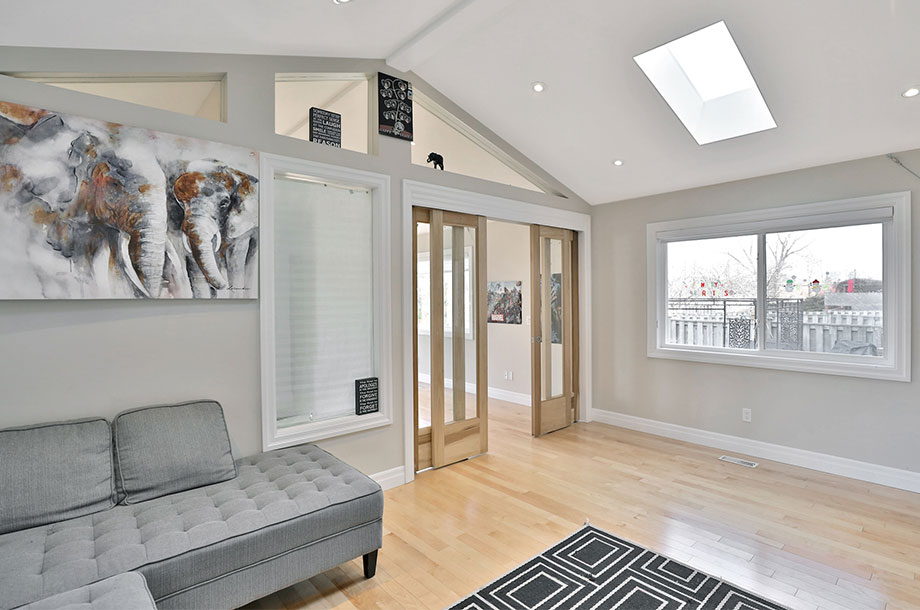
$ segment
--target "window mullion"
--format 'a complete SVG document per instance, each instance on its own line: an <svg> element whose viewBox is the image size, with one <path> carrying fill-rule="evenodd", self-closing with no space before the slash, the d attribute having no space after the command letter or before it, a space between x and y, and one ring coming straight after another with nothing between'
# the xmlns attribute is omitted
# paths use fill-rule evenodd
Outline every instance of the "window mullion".
<svg viewBox="0 0 920 610"><path fill-rule="evenodd" d="M765 347L766 329L766 314L767 292L766 279L767 275L766 270L766 233L759 233L757 243L758 252L757 261L757 302L755 307L757 323L757 351L764 351Z"/></svg>

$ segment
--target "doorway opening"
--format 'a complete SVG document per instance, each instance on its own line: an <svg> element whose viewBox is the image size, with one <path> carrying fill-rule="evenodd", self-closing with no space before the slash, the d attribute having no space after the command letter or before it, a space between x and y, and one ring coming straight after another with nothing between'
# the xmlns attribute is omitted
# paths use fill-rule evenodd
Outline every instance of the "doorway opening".
<svg viewBox="0 0 920 610"><path fill-rule="evenodd" d="M488 380L489 412L493 441L499 442L504 434L531 434L531 345L532 327L531 303L532 283L530 268L530 225L489 219L487 223L487 278Z"/></svg>
<svg viewBox="0 0 920 610"><path fill-rule="evenodd" d="M571 425L578 419L578 278L576 234L573 230L492 220L479 216L415 206L412 210L412 331L413 463L415 472L444 466L488 452L490 408L495 407L504 428L518 426L537 437Z"/></svg>

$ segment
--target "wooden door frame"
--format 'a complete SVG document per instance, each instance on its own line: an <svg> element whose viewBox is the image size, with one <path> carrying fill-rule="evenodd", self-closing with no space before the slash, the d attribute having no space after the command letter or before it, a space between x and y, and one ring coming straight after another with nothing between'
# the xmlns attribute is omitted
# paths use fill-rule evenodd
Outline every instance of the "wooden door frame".
<svg viewBox="0 0 920 610"><path fill-rule="evenodd" d="M551 309L543 305L551 301L551 283L542 281L551 275L550 257L542 258L542 239L553 239L562 242L562 293L564 313L562 335L564 339L563 352L563 385L560 397L571 398L570 408L575 411L571 415L567 412L567 425L579 421L578 360L575 352L579 346L578 338L580 331L576 309L578 304L576 285L573 281L573 276L577 277L578 269L577 232L565 229L532 224L530 228L531 312L534 322L531 326L531 390L532 400L543 401L542 395L549 394L546 384L552 381L543 378L543 361L551 357L551 339L544 336L543 332L550 324ZM542 430L542 408L536 408L531 402L532 435L536 437L546 433ZM549 400L559 400L558 396Z"/></svg>
<svg viewBox="0 0 920 610"><path fill-rule="evenodd" d="M429 344L429 401L431 425L423 434L419 434L418 353L418 325L414 315L412 320L413 384L412 390L413 410L413 472L432 467L441 467L462 459L488 452L488 334L486 310L487 302L487 218L437 209L413 206L411 231L412 253L412 299L410 304L414 314L418 299L418 223L429 224L429 288L432 322L443 319L444 287L442 279L447 261L431 253L444 251L444 226L453 228L452 255L452 288L454 296L462 290L464 279L464 254L455 247L459 228L461 236L464 228L475 229L475 260L471 262L475 283L473 287L475 296L473 321L476 340L475 355L477 416L471 419L466 419L465 340L457 350L458 341L453 341L453 380L454 417L451 423L445 424L445 396L434 388L445 389L445 336L431 329ZM454 300L452 327L454 336L465 336L464 301ZM457 441L476 433L479 441L472 452ZM446 447L447 440L453 438L454 447ZM420 451L425 444L427 453ZM458 263L462 272L457 273Z"/></svg>
<svg viewBox="0 0 920 610"><path fill-rule="evenodd" d="M403 473L406 483L415 478L414 465L415 442L414 393L417 389L414 378L415 364L413 360L415 340L413 333L415 313L413 281L412 210L414 206L432 208L481 216L491 219L527 224L536 224L571 229L577 232L578 256L579 346L578 360L580 377L577 381L579 389L579 421L591 421L592 411L591 303L591 218L589 214L560 209L538 204L487 195L409 180L402 180L402 259L403 285L401 306L403 311L403 382L404 462Z"/></svg>

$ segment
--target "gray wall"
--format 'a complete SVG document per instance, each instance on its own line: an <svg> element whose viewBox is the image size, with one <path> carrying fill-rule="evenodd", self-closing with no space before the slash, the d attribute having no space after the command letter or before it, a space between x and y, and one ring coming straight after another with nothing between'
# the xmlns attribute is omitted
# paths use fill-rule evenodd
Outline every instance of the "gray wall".
<svg viewBox="0 0 920 610"><path fill-rule="evenodd" d="M522 281L522 325L488 323L489 345L489 387L526 395L529 399L531 392L531 363L530 345L531 328L526 319L531 316L530 267L530 228L525 225L489 221L488 226L488 281ZM513 380L504 380L503 371L512 371Z"/></svg>
<svg viewBox="0 0 920 610"><path fill-rule="evenodd" d="M920 472L920 451L916 450L920 428L920 381L905 383L647 358L646 353L646 223L659 221L910 190L914 202L920 201L920 181L883 156L606 205L593 209L593 238L594 408L611 411ZM919 379L917 340L920 327L916 305L913 309L913 379ZM920 150L899 155L906 165L920 171ZM913 264L913 303L919 303L920 265ZM753 423L746 424L741 421L741 407L753 408ZM913 214L912 235L917 238L920 214Z"/></svg>
<svg viewBox="0 0 920 610"><path fill-rule="evenodd" d="M261 450L260 365L258 302L77 301L19 302L0 302L0 427L92 415L110 416L129 407L203 397L215 398L224 405L232 440L242 455ZM387 174L392 177L394 279L401 282L401 181L407 178L534 203L586 212L586 204L441 95L426 88L430 96L548 180L570 198L564 199L412 165L409 143L382 137L378 155L365 155L274 135L274 72L383 72L401 74L377 61L251 56L97 51L0 47L0 72L33 71L74 72L228 72L228 123L219 123L0 76L0 99L8 101L241 146L273 153ZM392 358L396 395L394 423L388 427L329 440L319 443L370 474L403 465L403 418L410 407L402 395L402 291L394 285ZM409 74L419 88L426 83Z"/></svg>

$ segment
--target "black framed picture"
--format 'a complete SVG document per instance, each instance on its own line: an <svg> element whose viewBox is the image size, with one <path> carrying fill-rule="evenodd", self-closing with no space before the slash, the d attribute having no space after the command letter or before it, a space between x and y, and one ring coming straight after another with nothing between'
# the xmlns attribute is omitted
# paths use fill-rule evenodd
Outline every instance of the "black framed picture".
<svg viewBox="0 0 920 610"><path fill-rule="evenodd" d="M414 122L413 107L413 90L410 82L382 73L378 73L378 118L380 134L398 138L409 141L413 141L413 126Z"/></svg>

